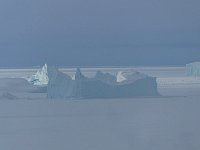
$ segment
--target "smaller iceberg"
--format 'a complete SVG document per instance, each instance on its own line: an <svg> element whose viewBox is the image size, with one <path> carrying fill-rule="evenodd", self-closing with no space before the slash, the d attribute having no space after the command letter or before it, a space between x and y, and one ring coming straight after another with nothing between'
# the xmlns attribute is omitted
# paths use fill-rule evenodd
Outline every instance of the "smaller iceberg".
<svg viewBox="0 0 200 150"><path fill-rule="evenodd" d="M192 62L194 63L187 64L186 67L186 74L187 76L200 77L200 62Z"/></svg>
<svg viewBox="0 0 200 150"><path fill-rule="evenodd" d="M31 76L32 77L28 77L27 79L29 82L30 83L34 85L47 85L49 81L48 74L47 68L48 70L47 64L46 64L41 68L43 69L38 70L36 74Z"/></svg>

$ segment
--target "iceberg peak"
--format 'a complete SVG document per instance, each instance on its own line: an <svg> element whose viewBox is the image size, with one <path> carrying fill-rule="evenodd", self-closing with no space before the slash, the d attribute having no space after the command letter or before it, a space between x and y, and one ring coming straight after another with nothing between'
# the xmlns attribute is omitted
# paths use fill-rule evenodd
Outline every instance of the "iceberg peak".
<svg viewBox="0 0 200 150"><path fill-rule="evenodd" d="M27 79L31 84L36 85L47 85L49 80L48 75L48 70L47 72L48 68L47 64L46 64L40 69L39 69L35 75L33 75Z"/></svg>

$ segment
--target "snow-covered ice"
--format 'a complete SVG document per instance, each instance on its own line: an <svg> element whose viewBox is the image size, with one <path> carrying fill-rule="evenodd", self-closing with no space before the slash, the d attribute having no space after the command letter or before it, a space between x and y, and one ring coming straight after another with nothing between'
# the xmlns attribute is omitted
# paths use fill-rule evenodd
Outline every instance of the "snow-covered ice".
<svg viewBox="0 0 200 150"><path fill-rule="evenodd" d="M117 82L121 82L126 80L126 76L125 78L122 71L119 71L117 74Z"/></svg>
<svg viewBox="0 0 200 150"><path fill-rule="evenodd" d="M122 82L128 80L136 80L134 81L148 77L146 74L138 72L139 71L134 71L130 70L128 71L119 71L116 76L117 80L117 82Z"/></svg>

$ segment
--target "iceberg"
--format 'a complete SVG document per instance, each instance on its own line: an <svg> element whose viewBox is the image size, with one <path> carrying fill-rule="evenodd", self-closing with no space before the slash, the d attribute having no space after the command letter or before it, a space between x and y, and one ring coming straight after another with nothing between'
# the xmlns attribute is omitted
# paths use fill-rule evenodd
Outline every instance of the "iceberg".
<svg viewBox="0 0 200 150"><path fill-rule="evenodd" d="M34 85L47 85L49 80L48 76L47 67L48 69L47 64L46 64L41 68L43 69L38 70L36 74L26 79L30 82L28 83L30 83Z"/></svg>
<svg viewBox="0 0 200 150"><path fill-rule="evenodd" d="M58 68L54 67L48 67L49 83L47 89L47 97L50 99L55 99L80 98L85 99L94 98L125 98L143 96L158 96L159 94L157 90L157 85L156 78L152 77L139 73L128 74L124 73L120 73L124 78L124 80L119 82L119 78L117 81L117 77L108 73L103 73L99 70L94 77L90 78L84 76L80 70L81 69L77 69L74 79L66 74L65 74L58 70Z"/></svg>
<svg viewBox="0 0 200 150"><path fill-rule="evenodd" d="M196 77L200 76L200 62L192 62L194 63L187 64L186 67L186 75L188 76L192 76Z"/></svg>

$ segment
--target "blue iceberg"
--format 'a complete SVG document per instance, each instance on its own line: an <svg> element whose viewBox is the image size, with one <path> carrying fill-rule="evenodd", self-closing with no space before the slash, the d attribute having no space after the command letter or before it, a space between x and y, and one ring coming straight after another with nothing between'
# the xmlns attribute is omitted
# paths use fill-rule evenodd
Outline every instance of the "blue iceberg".
<svg viewBox="0 0 200 150"><path fill-rule="evenodd" d="M31 76L32 77L28 77L26 78L28 82L34 85L38 85L41 86L49 84L48 83L49 78L48 80L47 64L46 64L39 70L38 70L36 74Z"/></svg>

